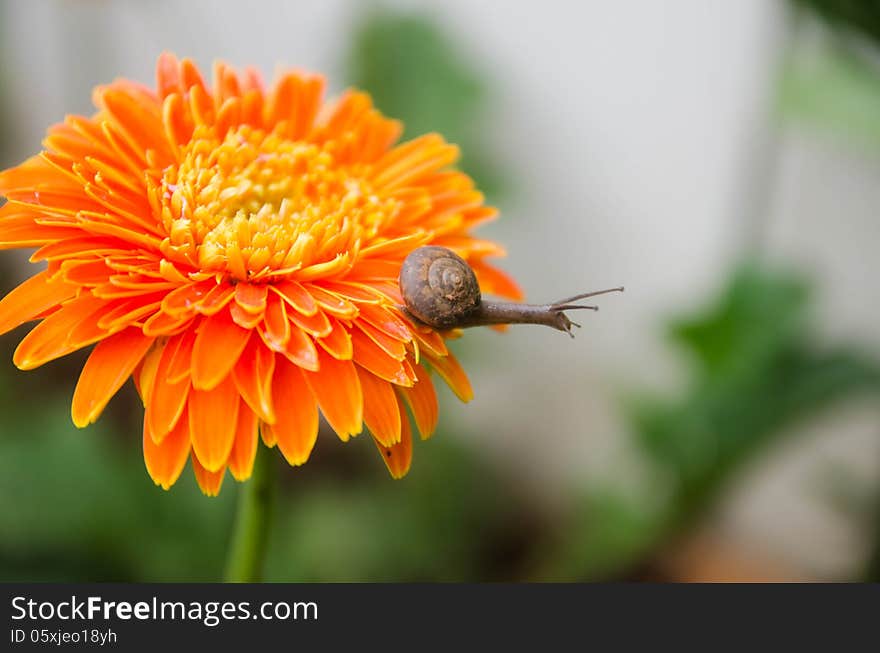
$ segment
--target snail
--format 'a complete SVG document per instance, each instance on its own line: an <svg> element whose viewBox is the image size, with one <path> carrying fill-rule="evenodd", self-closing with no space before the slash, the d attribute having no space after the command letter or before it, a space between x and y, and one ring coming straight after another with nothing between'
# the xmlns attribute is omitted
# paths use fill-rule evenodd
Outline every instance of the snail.
<svg viewBox="0 0 880 653"><path fill-rule="evenodd" d="M483 301L476 275L466 261L449 249L437 246L424 246L411 251L403 262L399 277L399 283L405 307L401 307L409 317L430 327L440 330L499 324L543 324L567 333L573 337L572 326L581 327L565 315L565 311L583 309L598 310L597 306L574 304L579 300L607 293L624 291L621 287L579 294L553 303L540 305L510 302Z"/></svg>

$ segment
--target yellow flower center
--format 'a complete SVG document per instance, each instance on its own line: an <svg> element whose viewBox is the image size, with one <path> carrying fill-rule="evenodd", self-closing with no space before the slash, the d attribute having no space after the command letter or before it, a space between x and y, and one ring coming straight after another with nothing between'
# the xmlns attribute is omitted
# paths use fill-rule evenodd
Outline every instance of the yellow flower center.
<svg viewBox="0 0 880 653"><path fill-rule="evenodd" d="M347 253L354 255L363 244L373 239L398 209L398 201L378 197L357 169L337 164L327 148L313 143L292 140L244 125L228 131L221 142L210 127L199 126L180 156L179 163L165 170L162 187L162 219L167 232L166 248L183 256L203 270L223 272L238 280L269 275L283 275L319 263L331 261Z"/></svg>

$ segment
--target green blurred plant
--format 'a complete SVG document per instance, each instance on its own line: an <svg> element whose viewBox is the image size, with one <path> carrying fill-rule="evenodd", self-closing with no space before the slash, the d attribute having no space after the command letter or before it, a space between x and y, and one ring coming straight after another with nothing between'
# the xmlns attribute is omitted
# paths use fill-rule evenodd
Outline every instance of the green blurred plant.
<svg viewBox="0 0 880 653"><path fill-rule="evenodd" d="M365 471L352 479L326 473L310 480L307 495L294 491L290 502L281 501L286 511L269 553L267 576L277 581L377 581L384 582L510 580L520 574L524 553L541 532L528 501L471 448L458 443L449 433L440 433L415 451L414 470L400 482L390 482L375 464L373 444L364 438L349 443L345 449L360 448L350 454L367 463Z"/></svg>
<svg viewBox="0 0 880 653"><path fill-rule="evenodd" d="M880 68L877 49L880 44L880 3L873 0L791 0L795 6L807 10L796 14L795 26L803 26L806 15L815 18L828 27L827 38L804 49L799 39L794 39L785 62L779 88L779 107L782 118L803 122L841 136L857 146L880 147Z"/></svg>
<svg viewBox="0 0 880 653"><path fill-rule="evenodd" d="M374 9L357 24L345 62L343 77L351 84L369 92L381 111L403 121L407 139L430 132L439 132L462 149L461 167L475 178L479 188L490 197L496 198L508 185L501 182L506 176L492 156L486 142L489 84L473 63L462 54L463 47L455 41L435 18L384 9Z"/></svg>
<svg viewBox="0 0 880 653"><path fill-rule="evenodd" d="M687 529L715 500L737 471L782 437L799 432L789 428L833 404L866 393L880 394L880 364L874 357L849 344L826 348L814 338L809 312L811 295L808 284L797 276L748 265L739 270L717 300L698 315L673 321L669 330L670 340L690 358L693 367L686 388L677 396L642 396L630 402L628 409L636 443L646 460L651 495L630 498L610 487L589 494L573 519L574 542L550 571L552 576L612 577L634 567L671 538Z"/></svg>
<svg viewBox="0 0 880 653"><path fill-rule="evenodd" d="M837 29L856 32L870 39L880 46L880 2L876 0L793 0L795 4L813 11L819 17Z"/></svg>
<svg viewBox="0 0 880 653"><path fill-rule="evenodd" d="M793 56L787 64L779 89L779 109L783 118L816 126L838 135L861 147L880 148L880 67L839 42L835 47L826 47L809 55Z"/></svg>
<svg viewBox="0 0 880 653"><path fill-rule="evenodd" d="M0 379L0 516L0 581L94 581L105 580L206 581L215 579L222 562L234 489L215 501L205 501L188 472L169 494L155 488L146 475L139 449L139 437L127 442L112 437L112 421L105 421L79 432L69 420L69 397L51 387L22 394L19 381L12 380L5 364Z"/></svg>
<svg viewBox="0 0 880 653"><path fill-rule="evenodd" d="M796 6L802 7L829 27L833 37L832 44L810 58L792 56L784 76L781 95L783 115L810 121L844 135L852 142L862 146L866 144L876 148L880 145L880 0L792 0ZM875 581L880 580L880 494L875 499L872 553L866 571L865 579Z"/></svg>

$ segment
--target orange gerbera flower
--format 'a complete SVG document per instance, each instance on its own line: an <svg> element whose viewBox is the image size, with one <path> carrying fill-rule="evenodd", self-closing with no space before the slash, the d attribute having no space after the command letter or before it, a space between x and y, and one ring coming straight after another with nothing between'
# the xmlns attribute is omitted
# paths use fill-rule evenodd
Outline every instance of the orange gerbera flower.
<svg viewBox="0 0 880 653"><path fill-rule="evenodd" d="M402 126L382 116L364 93L349 91L332 104L322 105L323 78L295 72L284 73L267 91L254 69L239 74L222 63L215 64L213 87L207 85L192 61L164 54L158 60L156 91L124 79L94 90L95 116L71 116L49 129L42 153L0 174L0 193L9 200L0 210L0 248L38 247L31 260L48 266L0 300L0 333L40 318L16 349L14 363L27 370L96 342L73 393L72 419L79 428L96 420L111 397L132 375L145 407L143 445L146 468L155 483L169 489L190 457L199 486L208 496L218 493L227 467L237 481L250 477L260 433L266 446L277 446L291 466L305 463L316 441L319 410L343 442L367 426L394 478L408 472L413 444L405 403L422 438L431 436L439 413L427 363L464 402L473 396L467 377L444 344L445 335L413 324L401 310L397 276L405 255L417 246L436 243L453 249L472 264L485 291L517 298L519 291L509 278L483 261L503 253L496 244L471 237L470 229L496 216L465 174L450 168L459 150L434 133L394 146Z"/></svg>

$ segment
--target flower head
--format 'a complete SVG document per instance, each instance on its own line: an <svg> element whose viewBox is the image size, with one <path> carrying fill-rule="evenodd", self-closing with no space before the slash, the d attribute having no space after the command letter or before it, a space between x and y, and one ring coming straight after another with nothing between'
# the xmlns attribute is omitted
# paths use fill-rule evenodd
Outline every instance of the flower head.
<svg viewBox="0 0 880 653"><path fill-rule="evenodd" d="M276 446L291 465L303 465L317 441L319 411L343 441L359 433L366 425L393 477L401 477L409 468L413 445L407 407L422 438L430 437L439 414L429 369L433 369L464 402L473 394L464 372L445 346L446 335L415 324L401 311L397 278L402 260L415 247L432 243L452 248L471 264L486 292L517 297L517 286L483 259L504 254L496 244L469 235L472 228L496 216L466 175L452 168L458 149L433 133L396 146L401 124L382 116L364 93L350 91L324 105L322 77L286 71L267 89L253 69L239 73L221 63L214 66L214 85L208 86L193 62L164 53L158 61L156 90L123 79L94 90L95 116L71 116L48 130L43 152L0 174L0 193L9 200L0 210L0 248L37 248L30 260L47 266L0 300L0 333L35 319L41 320L22 340L13 357L18 368L29 369L95 343L74 391L71 417L80 428L96 420L110 399L131 375L145 406L143 445L146 468L156 484L170 488L190 457L199 485L207 495L218 493L227 468L236 480L249 478L260 436L267 447Z"/></svg>

